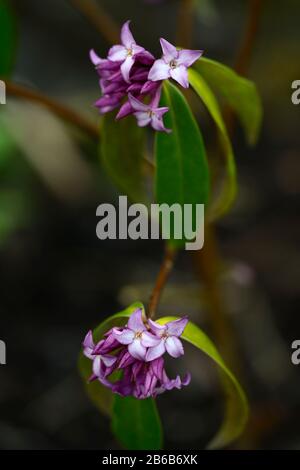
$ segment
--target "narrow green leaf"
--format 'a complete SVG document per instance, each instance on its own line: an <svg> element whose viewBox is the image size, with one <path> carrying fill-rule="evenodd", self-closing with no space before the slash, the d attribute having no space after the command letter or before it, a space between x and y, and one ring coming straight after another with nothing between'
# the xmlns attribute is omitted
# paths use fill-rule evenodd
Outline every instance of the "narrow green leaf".
<svg viewBox="0 0 300 470"><path fill-rule="evenodd" d="M163 105L169 107L169 111L165 117L165 126L173 130L171 134L163 133L157 133L156 138L155 150L156 166L156 179L155 183L156 197L157 204L167 203L170 207L173 204L192 204L194 207L197 204L207 204L209 196L209 172L205 149L201 133L188 104L181 92L175 86L168 82L164 84L163 97ZM178 243L182 245L183 239Z"/></svg>
<svg viewBox="0 0 300 470"><path fill-rule="evenodd" d="M255 85L253 82L239 75L230 68L216 61L202 57L195 65L196 70L200 73L203 78L215 92L219 94L231 108L235 111L244 129L247 140L250 144L255 144L258 138L261 126L263 113L261 101Z"/></svg>
<svg viewBox="0 0 300 470"><path fill-rule="evenodd" d="M199 327L191 322L189 322L184 331L182 338L199 349L212 359L220 368L222 384L223 383L226 400L225 418L221 427L216 435L210 443L208 447L211 449L221 448L227 446L240 436L244 429L248 418L248 403L244 392L239 383L235 377L225 364L222 358L213 343ZM175 320L179 317L165 317L157 320L161 325L171 321Z"/></svg>
<svg viewBox="0 0 300 470"><path fill-rule="evenodd" d="M131 116L117 122L113 114L109 113L103 117L103 124L101 132L102 137L101 142L101 154L104 167L108 175L120 191L128 196L132 201L143 202L147 201L143 185L142 169L143 155L145 145L145 130L138 127L135 118Z"/></svg>
<svg viewBox="0 0 300 470"><path fill-rule="evenodd" d="M84 383L87 394L96 407L103 413L107 415L111 415L113 398L113 393L107 388L103 386L100 382L96 381L88 384L88 380L92 373L92 364L90 360L84 356L81 351L79 358L79 371ZM124 325L129 317L136 308L144 308L141 303L136 302L124 310L104 320L93 332L93 337L95 342L98 342L109 329L115 326L119 326Z"/></svg>
<svg viewBox="0 0 300 470"><path fill-rule="evenodd" d="M123 398L117 395L114 398L112 427L114 433L124 448L131 450L158 450L162 448L162 429L160 420L155 401L152 399L139 400L132 397L127 397Z"/></svg>
<svg viewBox="0 0 300 470"><path fill-rule="evenodd" d="M14 62L14 57L16 42L16 27L14 15L8 0L0 0L0 77L6 77L11 74Z"/></svg>
<svg viewBox="0 0 300 470"><path fill-rule="evenodd" d="M228 211L234 201L237 190L236 168L234 155L231 143L222 115L219 105L214 94L204 79L197 71L190 69L189 72L189 78L190 84L203 102L214 121L217 127L219 135L219 139L225 156L227 179L226 177L223 188L216 204L212 205L209 217L211 220L215 220Z"/></svg>

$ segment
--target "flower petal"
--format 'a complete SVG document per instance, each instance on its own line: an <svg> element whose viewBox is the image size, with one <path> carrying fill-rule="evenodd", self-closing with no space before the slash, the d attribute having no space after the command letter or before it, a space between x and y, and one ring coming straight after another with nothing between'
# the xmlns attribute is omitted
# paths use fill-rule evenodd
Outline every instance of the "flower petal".
<svg viewBox="0 0 300 470"><path fill-rule="evenodd" d="M95 345L93 339L92 331L90 330L85 337L85 338L82 344L84 348L87 348L94 349Z"/></svg>
<svg viewBox="0 0 300 470"><path fill-rule="evenodd" d="M188 50L184 49L180 51L179 50L179 55L177 61L179 65L183 65L187 67L189 67L195 62L202 56L203 52L202 50Z"/></svg>
<svg viewBox="0 0 300 470"><path fill-rule="evenodd" d="M93 362L93 368L92 366L93 374L98 377L101 376L101 356L96 356Z"/></svg>
<svg viewBox="0 0 300 470"><path fill-rule="evenodd" d="M180 340L175 336L171 336L167 338L165 342L165 346L167 351L172 357L177 358L184 354L184 351L183 346Z"/></svg>
<svg viewBox="0 0 300 470"><path fill-rule="evenodd" d="M129 20L122 26L121 33L121 41L123 45L124 46L128 49L129 49L136 43L130 29L129 24L130 26L130 20Z"/></svg>
<svg viewBox="0 0 300 470"><path fill-rule="evenodd" d="M133 113L134 111L129 101L126 101L121 107L116 117L116 120L119 120Z"/></svg>
<svg viewBox="0 0 300 470"><path fill-rule="evenodd" d="M126 59L127 55L127 50L124 46L120 45L116 45L112 47L111 47L108 54L108 58L109 60L114 62L119 61L123 61Z"/></svg>
<svg viewBox="0 0 300 470"><path fill-rule="evenodd" d="M160 337L166 330L167 329L166 325L161 325L158 323L150 319L148 319L148 322L150 326L152 331L158 336Z"/></svg>
<svg viewBox="0 0 300 470"><path fill-rule="evenodd" d="M96 66L106 61L105 59L101 59L93 49L91 49L89 53L90 59L92 63Z"/></svg>
<svg viewBox="0 0 300 470"><path fill-rule="evenodd" d="M129 93L128 96L131 106L135 111L146 112L149 110L149 106L143 103L132 95L132 94Z"/></svg>
<svg viewBox="0 0 300 470"><path fill-rule="evenodd" d="M104 365L107 367L111 367L117 360L117 357L108 355L102 355L101 357Z"/></svg>
<svg viewBox="0 0 300 470"><path fill-rule="evenodd" d="M127 345L131 343L134 339L134 332L130 329L125 329L122 331L118 331L114 329L113 331L113 335L116 340L121 344Z"/></svg>
<svg viewBox="0 0 300 470"><path fill-rule="evenodd" d="M169 322L165 325L168 333L171 336L177 336L177 337L181 336L188 322L188 317L186 316L183 317L174 321Z"/></svg>
<svg viewBox="0 0 300 470"><path fill-rule="evenodd" d="M156 346L149 348L146 355L146 362L149 362L154 360L160 357L164 354L166 350L165 346L165 342L164 340L160 340L159 344Z"/></svg>
<svg viewBox="0 0 300 470"><path fill-rule="evenodd" d="M177 59L179 54L176 48L176 47L166 40L162 38L161 37L160 42L162 48L164 60L168 63L172 61L173 60Z"/></svg>
<svg viewBox="0 0 300 470"><path fill-rule="evenodd" d="M167 79L170 77L170 65L166 64L164 60L160 59L156 61L155 61L149 72L148 79L152 81L158 81L162 80Z"/></svg>
<svg viewBox="0 0 300 470"><path fill-rule="evenodd" d="M127 56L126 60L125 60L121 66L121 72L124 79L128 84L130 82L129 78L131 69L134 64L134 58L131 56Z"/></svg>
<svg viewBox="0 0 300 470"><path fill-rule="evenodd" d="M161 339L146 331L145 331L142 333L141 342L144 347L153 347L157 345L158 345L161 340Z"/></svg>
<svg viewBox="0 0 300 470"><path fill-rule="evenodd" d="M162 119L156 115L153 115L151 122L153 129L160 132L164 132L168 133L172 132L172 130L165 127Z"/></svg>
<svg viewBox="0 0 300 470"><path fill-rule="evenodd" d="M128 328L135 332L139 331L141 332L146 330L146 328L143 322L142 316L143 312L141 308L139 308L133 312L130 317L128 321Z"/></svg>
<svg viewBox="0 0 300 470"><path fill-rule="evenodd" d="M136 112L135 115L137 119L138 126L140 127L144 127L148 126L151 122L151 118L148 112Z"/></svg>
<svg viewBox="0 0 300 470"><path fill-rule="evenodd" d="M143 54L145 50L144 48L135 44L133 45L132 45L131 49L134 56L138 55L139 54Z"/></svg>
<svg viewBox="0 0 300 470"><path fill-rule="evenodd" d="M146 348L142 345L140 340L139 339L135 339L132 343L128 345L128 350L131 355L135 358L142 361L145 360L146 354Z"/></svg>
<svg viewBox="0 0 300 470"><path fill-rule="evenodd" d="M189 87L189 83L187 69L184 65L179 65L179 66L175 68L170 70L170 76L182 86L185 88L187 88Z"/></svg>

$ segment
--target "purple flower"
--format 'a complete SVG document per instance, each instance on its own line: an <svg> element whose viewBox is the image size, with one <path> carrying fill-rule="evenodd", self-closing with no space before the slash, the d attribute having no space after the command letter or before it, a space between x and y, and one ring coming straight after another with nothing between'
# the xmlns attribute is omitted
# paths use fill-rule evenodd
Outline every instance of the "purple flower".
<svg viewBox="0 0 300 470"><path fill-rule="evenodd" d="M121 63L121 72L125 82L130 83L129 75L130 77L130 72L136 60L137 56L141 56L141 60L151 60L152 56L142 47L137 45L134 39L129 27L130 21L127 21L123 26L121 32L121 40L122 44L113 46L109 51L108 57L109 61Z"/></svg>
<svg viewBox="0 0 300 470"><path fill-rule="evenodd" d="M147 349L145 348L157 345L160 340L150 333L147 330L142 318L142 309L138 309L133 313L129 319L127 327L121 331L117 328L113 330L114 337L120 344L128 346L128 352L135 358L139 360L145 360Z"/></svg>
<svg viewBox="0 0 300 470"><path fill-rule="evenodd" d="M164 359L160 358L148 363L142 362L136 362L126 369L123 378L112 385L112 391L122 396L126 396L131 395L139 399L145 399L151 397L155 397L167 390L171 390L174 388L180 389L190 383L191 378L190 374L186 374L182 381L178 375L175 379L169 379L164 368Z"/></svg>
<svg viewBox="0 0 300 470"><path fill-rule="evenodd" d="M162 349L167 350L174 358L184 353L179 337L182 333L187 323L187 317L174 321L162 326L150 320L143 319L143 311L140 307L132 313L126 326L109 330L95 346L91 330L86 336L83 342L83 354L92 361L92 374L88 381L98 380L105 386L122 396L133 396L139 399L144 399L150 397L155 397L165 391L175 388L180 389L184 386L189 384L191 378L189 373L182 379L178 376L174 379L169 379L165 370ZM108 379L116 370L122 374L120 379L114 382ZM149 359L150 352L154 358ZM159 355L155 349L159 347Z"/></svg>
<svg viewBox="0 0 300 470"><path fill-rule="evenodd" d="M93 373L89 380L90 381L96 380L98 378L105 379L105 377L113 372L115 363L116 363L117 359L115 356L111 356L107 354L101 354L94 352L97 347L99 351L99 346L102 341L95 346L92 335L92 331L89 331L85 338L83 342L83 346L84 348L83 353L85 356L93 361L93 368L92 366ZM112 345L111 339L110 344Z"/></svg>
<svg viewBox="0 0 300 470"><path fill-rule="evenodd" d="M149 348L146 355L146 361L152 361L163 355L167 351L172 357L176 358L184 354L183 346L179 338L183 332L188 322L187 316L182 318L174 321L169 322L164 325L161 325L149 319L149 324L153 333L161 339L158 344L154 346Z"/></svg>
<svg viewBox="0 0 300 470"><path fill-rule="evenodd" d="M152 81L158 81L172 78L185 88L189 88L188 74L187 70L194 62L198 60L203 53L203 51L197 50L177 50L176 47L161 37L160 41L163 53L163 55L161 59L155 61L149 73L148 79Z"/></svg>
<svg viewBox="0 0 300 470"><path fill-rule="evenodd" d="M144 127L150 124L155 131L161 131L169 133L171 130L165 127L162 119L164 114L169 111L168 107L157 108L160 97L160 91L159 89L152 101L149 105L143 103L130 94L128 95L130 104L132 108L137 119L138 125L140 127Z"/></svg>

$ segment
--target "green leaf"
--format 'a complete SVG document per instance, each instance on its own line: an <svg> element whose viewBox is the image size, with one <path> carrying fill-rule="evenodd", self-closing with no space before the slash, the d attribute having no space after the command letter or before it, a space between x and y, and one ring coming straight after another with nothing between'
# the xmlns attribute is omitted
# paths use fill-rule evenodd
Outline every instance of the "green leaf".
<svg viewBox="0 0 300 470"><path fill-rule="evenodd" d="M132 397L127 397L123 398L117 395L114 398L112 427L115 434L122 446L130 450L158 450L162 448L162 429L160 420L155 401L152 399L139 400Z"/></svg>
<svg viewBox="0 0 300 470"><path fill-rule="evenodd" d="M156 166L156 179L155 183L156 201L159 204L167 203L170 207L173 204L192 204L194 207L197 204L207 204L209 196L209 172L205 149L201 133L188 104L181 92L175 86L168 82L164 84L163 97L163 106L169 106L169 111L165 117L165 126L173 130L170 134L158 132L156 136L155 150ZM180 242L176 241L176 244L182 244L183 238ZM170 234L174 233L173 229Z"/></svg>
<svg viewBox="0 0 300 470"><path fill-rule="evenodd" d="M116 122L113 114L109 113L104 116L101 132L102 137L101 142L101 154L104 167L108 175L120 191L128 196L132 201L143 202L147 201L143 185L142 165L143 161L143 155L145 144L145 130L138 127L134 116L129 116L125 119Z"/></svg>
<svg viewBox="0 0 300 470"><path fill-rule="evenodd" d="M235 199L237 188L236 168L234 155L231 143L222 115L219 105L214 94L204 79L197 71L190 69L189 72L189 80L191 85L206 107L218 128L219 138L225 157L227 178L225 180L223 189L217 201L216 205L212 205L211 212L209 216L210 220L215 220L228 211Z"/></svg>
<svg viewBox="0 0 300 470"><path fill-rule="evenodd" d="M200 73L203 78L225 101L236 113L244 129L247 140L250 144L255 144L258 138L261 126L263 113L261 101L258 93L255 84L249 80L239 75L230 68L216 61L202 57L195 65L196 70Z"/></svg>
<svg viewBox="0 0 300 470"><path fill-rule="evenodd" d="M8 0L0 0L0 77L6 77L11 74L14 63L14 56L16 44L16 26L14 16Z"/></svg>
<svg viewBox="0 0 300 470"><path fill-rule="evenodd" d="M221 356L212 342L200 328L191 322L189 322L186 327L181 337L199 349L212 359L220 368L222 382L226 398L226 403L225 418L221 427L216 435L210 443L208 447L211 449L221 448L227 446L240 436L244 429L248 418L248 404L247 399L243 390L235 377L225 364ZM178 317L164 317L156 321L161 324L178 319Z"/></svg>
<svg viewBox="0 0 300 470"><path fill-rule="evenodd" d="M79 358L79 371L84 383L87 394L96 407L104 414L111 415L113 399L113 394L107 387L103 386L100 382L96 381L88 384L88 380L92 373L92 362L87 358L86 358L81 351ZM136 302L124 310L104 320L93 332L93 337L95 342L100 341L104 334L110 329L115 326L123 326L136 308L144 308L142 304L138 302Z"/></svg>

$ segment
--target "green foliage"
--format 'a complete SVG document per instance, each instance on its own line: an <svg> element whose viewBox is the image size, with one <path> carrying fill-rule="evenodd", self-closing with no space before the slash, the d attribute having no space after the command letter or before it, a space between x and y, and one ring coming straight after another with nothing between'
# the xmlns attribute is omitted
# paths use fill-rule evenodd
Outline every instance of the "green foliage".
<svg viewBox="0 0 300 470"><path fill-rule="evenodd" d="M170 207L174 203L182 205L187 204L207 204L209 196L209 174L204 143L198 126L187 102L181 92L174 86L167 81L164 86L162 105L169 107L169 111L165 117L165 126L173 130L171 134L161 133L156 134L155 154L156 164L156 177L155 184L156 202L159 204L167 203ZM183 239L178 243L182 245Z"/></svg>
<svg viewBox="0 0 300 470"><path fill-rule="evenodd" d="M231 143L222 115L219 105L211 89L201 75L191 68L189 71L189 79L190 83L208 110L216 125L218 131L220 143L224 153L225 157L227 177L225 180L224 187L216 204L215 207L210 208L210 219L216 219L228 211L235 198L237 189L236 172L235 160Z"/></svg>
<svg viewBox="0 0 300 470"><path fill-rule="evenodd" d="M195 66L197 70L202 77L217 94L225 100L225 103L229 105L235 112L243 126L246 137L249 144L255 144L258 138L261 126L263 112L260 98L254 83L236 73L230 68L216 61L202 57Z"/></svg>
<svg viewBox="0 0 300 470"><path fill-rule="evenodd" d="M137 126L135 117L130 116L117 122L113 114L109 113L104 116L101 132L101 154L104 167L108 175L122 193L125 193L132 201L145 202L146 198L143 182L142 168L143 160L143 154L145 146L145 131Z"/></svg>
<svg viewBox="0 0 300 470"><path fill-rule="evenodd" d="M6 77L10 75L13 67L14 61L16 42L16 25L14 16L10 4L9 0L0 0L0 77Z"/></svg>
<svg viewBox="0 0 300 470"><path fill-rule="evenodd" d="M140 400L133 397L122 397L115 395L114 400L113 411L112 428L115 435L124 448L131 450L158 450L162 448L162 429L160 420L155 401L151 398Z"/></svg>
<svg viewBox="0 0 300 470"><path fill-rule="evenodd" d="M221 374L221 381L224 388L224 394L226 398L226 404L225 417L223 423L218 432L208 446L211 449L222 448L227 446L241 435L248 419L248 405L246 397L243 390L235 377L225 364L213 343L199 327L191 322L189 322L184 331L182 338L203 352L208 356L219 366ZM158 320L159 323L163 324L175 320L179 317L165 317Z"/></svg>

